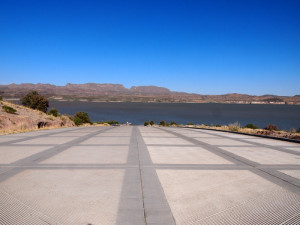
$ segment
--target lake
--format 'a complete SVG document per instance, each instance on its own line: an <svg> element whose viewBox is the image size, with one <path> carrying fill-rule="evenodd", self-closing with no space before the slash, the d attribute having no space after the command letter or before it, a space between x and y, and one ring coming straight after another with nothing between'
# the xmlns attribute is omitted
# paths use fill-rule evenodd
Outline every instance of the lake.
<svg viewBox="0 0 300 225"><path fill-rule="evenodd" d="M162 120L166 120L167 122L174 121L179 124L184 124L188 123L214 125L218 124L222 125L226 125L230 123L238 122L243 126L249 123L252 123L261 128L265 127L268 124L275 124L281 129L289 130L292 128L296 128L300 127L300 105L266 105L244 104L229 104L207 103L142 103L120 102L67 102L51 101L49 106L59 110L62 114L67 113L72 115L79 111L83 111L88 113L92 121L100 121L115 120L121 122L129 122L133 124L142 124L146 121L152 120L158 123Z"/></svg>

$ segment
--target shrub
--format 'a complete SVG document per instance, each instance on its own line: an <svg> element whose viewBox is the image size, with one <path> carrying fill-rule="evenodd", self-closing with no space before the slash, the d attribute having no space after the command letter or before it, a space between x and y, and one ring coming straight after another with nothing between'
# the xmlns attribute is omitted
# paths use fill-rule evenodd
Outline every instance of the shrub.
<svg viewBox="0 0 300 225"><path fill-rule="evenodd" d="M78 117L74 117L73 119L73 123L74 122L76 126L82 125L83 124L82 120Z"/></svg>
<svg viewBox="0 0 300 225"><path fill-rule="evenodd" d="M272 124L268 124L265 129L271 131L275 130L273 131L279 131L279 129L276 125Z"/></svg>
<svg viewBox="0 0 300 225"><path fill-rule="evenodd" d="M216 125L214 126L216 127L222 127L222 125L218 124Z"/></svg>
<svg viewBox="0 0 300 225"><path fill-rule="evenodd" d="M230 131L238 132L240 128L240 124L238 122L234 122L236 123L230 124L229 123L228 127Z"/></svg>
<svg viewBox="0 0 300 225"><path fill-rule="evenodd" d="M3 97L1 95L0 97L0 101L3 101Z"/></svg>
<svg viewBox="0 0 300 225"><path fill-rule="evenodd" d="M3 111L4 111L11 114L14 114L18 111L13 108L5 105L2 106Z"/></svg>
<svg viewBox="0 0 300 225"><path fill-rule="evenodd" d="M75 124L75 125L79 126L77 125L82 125L84 123L91 123L88 113L84 112L78 112L74 115L73 120Z"/></svg>
<svg viewBox="0 0 300 225"><path fill-rule="evenodd" d="M27 107L41 111L46 113L49 106L49 101L42 95L38 94L38 92L37 91L33 91L29 93L22 98L20 99L22 104L23 105Z"/></svg>
<svg viewBox="0 0 300 225"><path fill-rule="evenodd" d="M149 123L152 127L155 123L152 119Z"/></svg>
<svg viewBox="0 0 300 225"><path fill-rule="evenodd" d="M53 108L49 111L49 113L47 114L52 115L56 117L59 116L59 111L57 109Z"/></svg>
<svg viewBox="0 0 300 225"><path fill-rule="evenodd" d="M300 133L300 126L296 132L299 133Z"/></svg>
<svg viewBox="0 0 300 225"><path fill-rule="evenodd" d="M178 124L174 121L172 121L171 120L170 125L176 125Z"/></svg>
<svg viewBox="0 0 300 225"><path fill-rule="evenodd" d="M187 125L194 125L194 123L188 122Z"/></svg>
<svg viewBox="0 0 300 225"><path fill-rule="evenodd" d="M113 125L120 124L118 123L120 122L116 121L110 120L112 121L106 121L107 124Z"/></svg>
<svg viewBox="0 0 300 225"><path fill-rule="evenodd" d="M167 122L163 120L164 121L160 121L159 125L162 126L167 126L169 124Z"/></svg>
<svg viewBox="0 0 300 225"><path fill-rule="evenodd" d="M244 128L257 129L258 129L258 127L252 124L248 124L244 126Z"/></svg>
<svg viewBox="0 0 300 225"><path fill-rule="evenodd" d="M149 124L148 120L147 122L146 120L144 123L144 126L148 126Z"/></svg>

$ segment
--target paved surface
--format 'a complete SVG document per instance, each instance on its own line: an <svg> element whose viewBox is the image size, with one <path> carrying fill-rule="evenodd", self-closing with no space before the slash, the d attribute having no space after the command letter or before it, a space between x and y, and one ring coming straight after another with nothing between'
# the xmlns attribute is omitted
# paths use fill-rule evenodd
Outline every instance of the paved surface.
<svg viewBox="0 0 300 225"><path fill-rule="evenodd" d="M0 136L0 224L139 224L288 224L300 224L300 144L213 131L191 129L138 127L127 126L106 128L92 127L59 129L12 135Z"/></svg>

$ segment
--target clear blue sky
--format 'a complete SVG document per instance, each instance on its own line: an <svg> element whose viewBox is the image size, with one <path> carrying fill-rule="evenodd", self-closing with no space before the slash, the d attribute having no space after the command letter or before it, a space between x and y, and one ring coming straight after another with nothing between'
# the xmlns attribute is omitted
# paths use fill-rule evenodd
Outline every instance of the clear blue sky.
<svg viewBox="0 0 300 225"><path fill-rule="evenodd" d="M69 83L120 83L127 87L142 85L152 85L163 86L175 91L181 91L205 94L213 94L240 93L260 95L266 94L289 95L300 94L300 0L256 0L218 1L184 0L180 1L146 0L131 1L97 0L70 1L40 0L34 1L0 0L0 84L21 83L49 83L59 85Z"/></svg>

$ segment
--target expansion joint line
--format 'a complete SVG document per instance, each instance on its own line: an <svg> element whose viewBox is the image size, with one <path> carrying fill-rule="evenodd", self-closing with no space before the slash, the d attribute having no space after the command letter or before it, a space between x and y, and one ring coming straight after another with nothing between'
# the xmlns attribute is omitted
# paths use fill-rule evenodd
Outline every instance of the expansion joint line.
<svg viewBox="0 0 300 225"><path fill-rule="evenodd" d="M143 182L142 175L141 166L140 153L140 149L139 144L137 138L137 132L138 134L137 129L139 128L134 127L133 130L133 134L135 138L135 142L137 151L138 159L138 165L140 181L140 185L142 196L143 211L144 217L144 223L147 224L146 219L145 205L144 198Z"/></svg>

